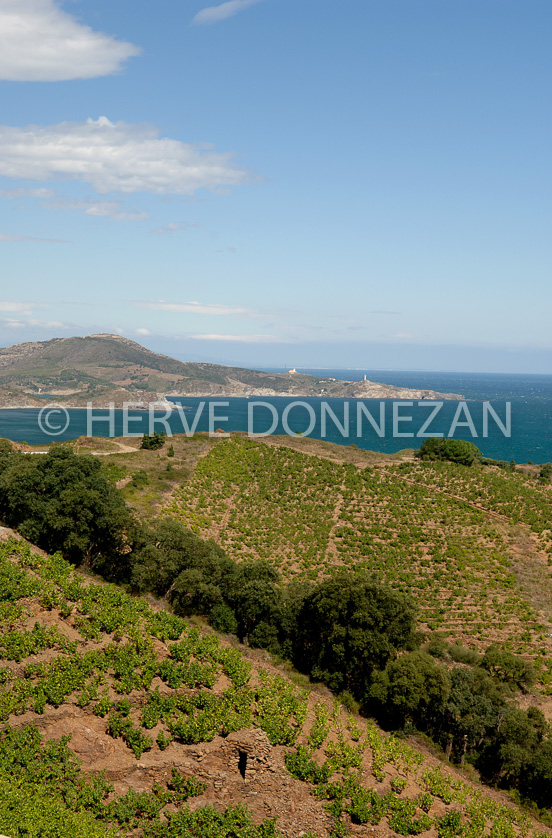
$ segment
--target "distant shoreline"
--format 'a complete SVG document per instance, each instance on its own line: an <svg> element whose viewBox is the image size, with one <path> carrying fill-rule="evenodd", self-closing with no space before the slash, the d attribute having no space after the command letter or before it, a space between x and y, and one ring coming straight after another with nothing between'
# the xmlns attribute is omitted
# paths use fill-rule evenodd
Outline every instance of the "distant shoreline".
<svg viewBox="0 0 552 838"><path fill-rule="evenodd" d="M376 401L383 400L442 401L466 401L465 397L460 394L410 388L401 388L377 384L366 393L335 394L331 393L312 394L314 393L280 392L273 391L230 393L219 392L201 393L167 394L160 398L144 396L141 399L137 393L135 398L124 399L116 398L110 401L94 402L93 398L84 403L67 402L59 395L40 397L41 401L36 404L0 404L0 409L19 410L40 410L48 406L55 405L68 410L86 410L90 408L96 410L122 409L141 410L149 410L151 405L160 410L178 410L177 403L166 399L203 399L207 400L220 399L251 399L280 398L295 400L301 399L334 400L351 400L355 401L370 400Z"/></svg>

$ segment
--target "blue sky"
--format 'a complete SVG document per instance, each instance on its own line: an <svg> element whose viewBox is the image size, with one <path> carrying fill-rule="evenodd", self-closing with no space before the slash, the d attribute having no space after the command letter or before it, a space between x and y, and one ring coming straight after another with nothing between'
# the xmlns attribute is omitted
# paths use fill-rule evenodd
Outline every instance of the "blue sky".
<svg viewBox="0 0 552 838"><path fill-rule="evenodd" d="M233 0L209 6L201 0L109 0L0 0L0 260L0 345L94 332L115 332L177 357L263 366L377 367L552 372L551 104L550 0Z"/></svg>

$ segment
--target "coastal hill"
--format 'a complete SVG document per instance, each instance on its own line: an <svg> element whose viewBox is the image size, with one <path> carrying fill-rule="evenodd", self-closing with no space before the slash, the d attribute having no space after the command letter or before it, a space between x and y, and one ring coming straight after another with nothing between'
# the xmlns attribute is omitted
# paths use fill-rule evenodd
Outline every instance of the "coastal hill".
<svg viewBox="0 0 552 838"><path fill-rule="evenodd" d="M44 396L52 396L67 406L82 407L90 401L97 407L113 402L118 406L127 401L151 402L168 396L211 397L278 396L383 399L438 399L459 400L463 396L423 389L409 389L368 381L353 382L330 379L293 372L281 374L204 363L184 362L151 351L131 340L112 334L96 334L85 337L56 338L42 342L27 342L0 349L0 407L34 407L43 405Z"/></svg>

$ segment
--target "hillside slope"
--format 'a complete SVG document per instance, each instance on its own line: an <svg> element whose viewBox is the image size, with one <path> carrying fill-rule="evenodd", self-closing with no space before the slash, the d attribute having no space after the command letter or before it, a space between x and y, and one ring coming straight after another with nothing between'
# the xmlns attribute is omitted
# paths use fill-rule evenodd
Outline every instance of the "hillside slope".
<svg viewBox="0 0 552 838"><path fill-rule="evenodd" d="M533 661L542 693L552 694L552 577L550 569L552 546L552 488L520 473L511 474L493 469L471 469L446 463L395 462L390 458L362 467L370 459L353 451L360 465L335 462L324 455L324 443L315 446L318 455L304 453L306 448L281 438L254 441L236 437L215 442L198 461L191 479L174 492L164 511L201 535L216 540L234 560L264 558L276 566L284 579L320 579L343 567L371 572L397 590L415 596L422 628L481 651L493 643Z"/></svg>
<svg viewBox="0 0 552 838"><path fill-rule="evenodd" d="M368 381L346 382L295 373L280 374L202 363L182 362L164 355L157 354L132 341L117 335L99 334L86 337L56 338L48 341L23 343L0 350L0 406L38 406L42 404L41 395L51 395L68 406L84 406L91 400L94 406L102 406L113 400L118 407L125 401L150 402L167 395L190 396L319 396L345 398L361 398L460 399L459 395L438 393L430 390L400 388Z"/></svg>
<svg viewBox="0 0 552 838"><path fill-rule="evenodd" d="M488 835L498 838L543 838L551 832L536 824L497 793L486 791L397 738L385 736L373 723L347 713L324 689L301 690L255 653L237 648L111 585L100 584L74 570L58 556L50 557L11 536L0 550L1 636L0 720L0 831L14 838L106 838L115 834L148 838L255 838L344 835L379 836L422 834L430 838L458 835L462 823L466 838Z"/></svg>

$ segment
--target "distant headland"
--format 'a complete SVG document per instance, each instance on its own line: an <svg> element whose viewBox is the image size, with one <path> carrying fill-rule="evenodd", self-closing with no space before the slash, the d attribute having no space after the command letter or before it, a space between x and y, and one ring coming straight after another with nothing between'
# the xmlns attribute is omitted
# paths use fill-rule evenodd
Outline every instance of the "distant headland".
<svg viewBox="0 0 552 838"><path fill-rule="evenodd" d="M55 338L47 341L21 343L0 350L0 408L38 408L43 406L45 397L69 408L81 408L90 403L97 408L113 404L118 408L129 402L140 402L145 405L157 401L166 402L167 397L306 397L368 399L460 400L462 395L417 388L404 388L371 381L346 381L304 374L291 370L287 373L273 373L206 363L184 362L151 351L133 341L115 334L96 334L85 337Z"/></svg>

